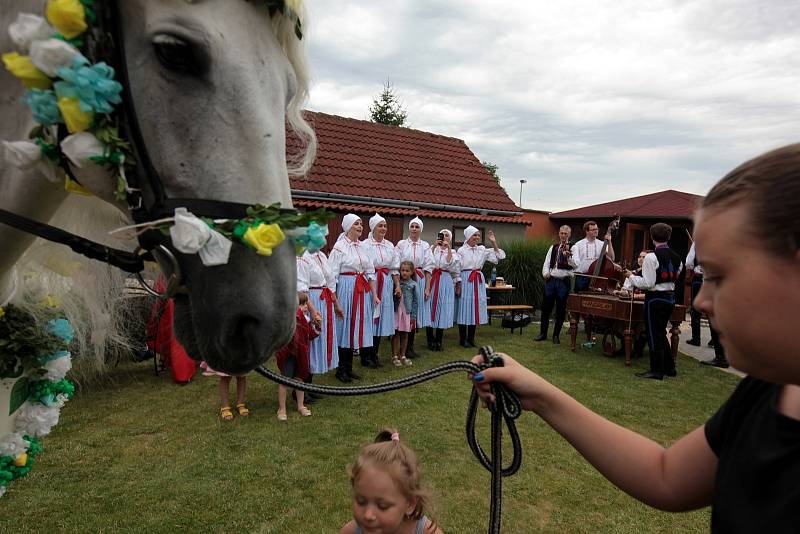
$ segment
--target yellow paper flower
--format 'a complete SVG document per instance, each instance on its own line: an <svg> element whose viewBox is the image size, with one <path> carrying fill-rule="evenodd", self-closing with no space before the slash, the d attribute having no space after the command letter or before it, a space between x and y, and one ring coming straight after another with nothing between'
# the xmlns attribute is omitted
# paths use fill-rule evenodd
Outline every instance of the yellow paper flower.
<svg viewBox="0 0 800 534"><path fill-rule="evenodd" d="M86 16L84 8L79 0L49 0L46 10L46 16L49 22L66 38L71 39L81 34L87 30Z"/></svg>
<svg viewBox="0 0 800 534"><path fill-rule="evenodd" d="M5 311L4 308L0 307L0 318L1 318L5 315Z"/></svg>
<svg viewBox="0 0 800 534"><path fill-rule="evenodd" d="M284 234L280 227L276 224L265 224L263 223L258 226L248 228L243 237L243 240L254 248L258 254L268 256L272 255L272 250L282 242L285 238Z"/></svg>
<svg viewBox="0 0 800 534"><path fill-rule="evenodd" d="M60 308L62 303L60 299L52 295L48 295L43 299L42 304L43 306L51 309Z"/></svg>
<svg viewBox="0 0 800 534"><path fill-rule="evenodd" d="M78 98L68 97L60 97L57 102L59 108L66 124L67 128L70 133L74 133L87 130L91 126L94 115L92 112L85 112L80 109L80 104Z"/></svg>
<svg viewBox="0 0 800 534"><path fill-rule="evenodd" d="M13 464L18 467L23 467L26 465L27 461L27 453L23 452L13 461Z"/></svg>
<svg viewBox="0 0 800 534"><path fill-rule="evenodd" d="M65 190L70 193L73 193L85 196L92 196L92 193L77 182L73 180L68 176L65 176Z"/></svg>
<svg viewBox="0 0 800 534"><path fill-rule="evenodd" d="M49 88L53 82L48 76L33 65L29 56L21 56L16 52L2 54L2 60L7 70L20 79L23 84L29 89L34 88L43 90Z"/></svg>

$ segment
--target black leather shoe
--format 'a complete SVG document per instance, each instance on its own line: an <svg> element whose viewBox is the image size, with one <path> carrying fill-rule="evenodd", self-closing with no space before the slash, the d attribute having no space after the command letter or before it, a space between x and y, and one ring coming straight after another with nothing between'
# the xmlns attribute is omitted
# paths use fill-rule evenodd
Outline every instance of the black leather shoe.
<svg viewBox="0 0 800 534"><path fill-rule="evenodd" d="M348 375L347 373L341 370L340 370L336 372L335 377L340 381L344 383L348 383L352 382L352 380Z"/></svg>
<svg viewBox="0 0 800 534"><path fill-rule="evenodd" d="M464 340L463 340L459 342L459 345L464 348L470 348L470 345Z"/></svg>
<svg viewBox="0 0 800 534"><path fill-rule="evenodd" d="M354 380L360 380L362 377L359 375L351 371L347 371L349 372L347 373L349 377L350 378Z"/></svg>
<svg viewBox="0 0 800 534"><path fill-rule="evenodd" d="M673 369L665 372L664 375L668 377L676 377L677 375L677 371Z"/></svg>
<svg viewBox="0 0 800 534"><path fill-rule="evenodd" d="M709 340L707 344L708 347L712 347L712 349L715 345L714 341L713 340Z"/></svg>
<svg viewBox="0 0 800 534"><path fill-rule="evenodd" d="M469 340L468 338L467 343L467 345L472 348L476 348L477 346L474 341L475 340Z"/></svg>
<svg viewBox="0 0 800 534"><path fill-rule="evenodd" d="M701 340L691 339L686 341L687 344L699 347L700 346L701 346Z"/></svg>
<svg viewBox="0 0 800 534"><path fill-rule="evenodd" d="M659 373L655 373L650 371L636 373L635 377L636 376L642 378L652 379L659 380L663 380L663 375Z"/></svg>
<svg viewBox="0 0 800 534"><path fill-rule="evenodd" d="M560 344L560 338L558 334L554 334L552 340L553 344Z"/></svg>
<svg viewBox="0 0 800 534"><path fill-rule="evenodd" d="M413 349L410 349L406 351L406 358L410 359L414 359L419 357L419 354L414 351Z"/></svg>
<svg viewBox="0 0 800 534"><path fill-rule="evenodd" d="M700 364L722 368L730 368L729 362L725 359L721 359L715 358L714 359L703 361L702 360Z"/></svg>
<svg viewBox="0 0 800 534"><path fill-rule="evenodd" d="M316 398L312 397L307 394L306 394L304 398L304 404L313 404L317 402L319 400Z"/></svg>
<svg viewBox="0 0 800 534"><path fill-rule="evenodd" d="M534 341L542 341L546 340L548 336L547 335L546 333L540 333L540 335L534 338Z"/></svg>

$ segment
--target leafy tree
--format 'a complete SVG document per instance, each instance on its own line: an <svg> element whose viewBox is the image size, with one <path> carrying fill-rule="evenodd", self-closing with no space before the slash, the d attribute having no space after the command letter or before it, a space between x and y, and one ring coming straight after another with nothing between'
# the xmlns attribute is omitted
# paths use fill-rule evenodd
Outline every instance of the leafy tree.
<svg viewBox="0 0 800 534"><path fill-rule="evenodd" d="M388 79L380 96L373 99L373 104L369 109L372 122L395 126L404 126L407 118L407 113L403 108L402 104L395 93L392 85Z"/></svg>
<svg viewBox="0 0 800 534"><path fill-rule="evenodd" d="M500 184L500 178L497 172L498 166L490 162L486 161L482 161L481 163L484 167L493 177L498 184Z"/></svg>

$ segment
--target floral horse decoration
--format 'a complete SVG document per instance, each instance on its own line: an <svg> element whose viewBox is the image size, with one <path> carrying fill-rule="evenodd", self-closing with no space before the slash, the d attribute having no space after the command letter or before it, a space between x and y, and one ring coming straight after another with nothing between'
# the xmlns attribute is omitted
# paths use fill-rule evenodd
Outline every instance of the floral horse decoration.
<svg viewBox="0 0 800 534"><path fill-rule="evenodd" d="M91 193L121 209L132 223L124 229L135 232L140 246L135 252L112 249L33 220L10 209L0 209L0 222L66 245L91 258L101 260L131 272L141 271L144 259L154 257L170 280L166 296L176 300L176 333L192 358L207 360L215 369L241 374L264 362L276 348L288 341L294 325L294 256L297 248L317 249L324 244L329 213L298 213L290 207L284 132L287 123L307 142L308 150L297 169L301 172L310 166L316 140L299 112L308 92L302 48L303 6L299 0L181 2L90 0L48 0L44 17L22 12L8 29L16 51L5 52L2 63L27 89L22 99L35 121L28 140L3 141L6 161L21 173L38 172L56 182L64 181L66 192ZM0 187L14 188L13 180L1 175ZM7 230L0 237L13 236L20 241L28 239ZM53 213L39 206L23 211ZM14 208L13 199L0 206Z"/></svg>

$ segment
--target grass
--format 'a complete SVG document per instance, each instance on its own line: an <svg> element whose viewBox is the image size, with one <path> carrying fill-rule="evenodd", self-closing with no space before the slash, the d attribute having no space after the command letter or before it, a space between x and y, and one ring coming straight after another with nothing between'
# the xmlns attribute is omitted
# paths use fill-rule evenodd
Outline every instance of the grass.
<svg viewBox="0 0 800 534"><path fill-rule="evenodd" d="M61 422L44 441L45 450L28 476L13 482L0 502L0 532L252 532L333 533L350 518L349 482L344 470L362 444L369 442L383 425L399 427L402 439L418 452L436 507L436 517L447 533L485 532L488 518L489 476L471 455L464 436L464 421L470 386L464 374L453 374L406 390L375 396L326 399L312 407L313 417L302 418L292 410L287 424L276 421L276 385L251 373L247 392L252 417L223 424L218 417L217 380L198 375L188 386L173 385L168 375L154 376L151 362L116 368L111 377L113 384L82 391L62 411ZM641 359L628 369L620 358L604 358L597 348L571 353L567 344L532 343L537 328L527 328L523 337L503 331L495 324L478 330L478 341L511 354L601 414L667 445L704 422L731 392L737 378L680 355L677 378L661 382L635 379L632 374L647 365ZM709 532L709 510L674 515L647 508L612 486L541 420L527 412L517 421L524 449L521 472L503 481L503 532L638 533L647 525L646 532ZM451 330L446 337L446 353L426 353L411 369L417 370L455 359L467 359L473 353L457 346ZM389 366L364 373L366 382L377 382L410 372ZM488 448L488 416L483 410L480 417L481 441ZM325 375L318 382L334 384L335 380Z"/></svg>

